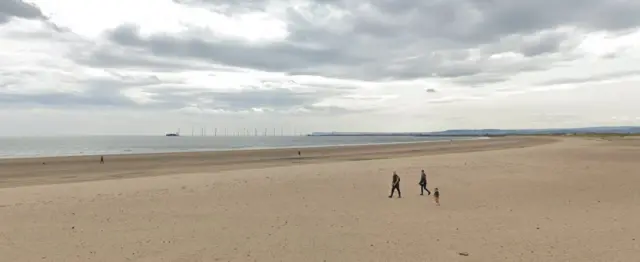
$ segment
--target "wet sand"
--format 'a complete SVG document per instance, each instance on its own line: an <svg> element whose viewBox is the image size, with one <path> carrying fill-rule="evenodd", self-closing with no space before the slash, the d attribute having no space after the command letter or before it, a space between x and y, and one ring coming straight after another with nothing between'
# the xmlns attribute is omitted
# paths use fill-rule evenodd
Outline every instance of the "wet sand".
<svg viewBox="0 0 640 262"><path fill-rule="evenodd" d="M0 159L0 188L30 185L102 180L176 174L181 174L268 167L347 161L358 161L413 156L503 149L548 143L554 140L547 138L507 138L496 140L471 140L397 144L381 145L353 146L256 150L241 150L231 151L147 154L105 155L105 165L100 165L100 156L84 156L12 159ZM301 157L296 153L301 150Z"/></svg>

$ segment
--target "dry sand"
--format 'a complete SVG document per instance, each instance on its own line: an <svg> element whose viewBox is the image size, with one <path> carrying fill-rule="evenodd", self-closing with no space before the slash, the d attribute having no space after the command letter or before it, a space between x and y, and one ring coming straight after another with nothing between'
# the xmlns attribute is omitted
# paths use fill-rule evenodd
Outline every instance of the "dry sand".
<svg viewBox="0 0 640 262"><path fill-rule="evenodd" d="M95 157L4 160L0 164L0 261L352 261L640 261L640 140L622 139L609 141L574 138L501 138L489 140L376 146L304 149L302 157L297 157L297 150L277 150L125 156L109 156L101 166ZM440 187L442 206L435 206L431 197L419 195L419 170L425 168L429 177L429 188ZM387 199L393 170L401 176L402 199Z"/></svg>

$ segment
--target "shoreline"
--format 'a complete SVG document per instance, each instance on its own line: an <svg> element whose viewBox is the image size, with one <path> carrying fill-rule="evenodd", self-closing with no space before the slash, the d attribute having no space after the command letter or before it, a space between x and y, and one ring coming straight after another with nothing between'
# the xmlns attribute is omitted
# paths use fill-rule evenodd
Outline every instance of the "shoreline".
<svg viewBox="0 0 640 262"><path fill-rule="evenodd" d="M297 155L298 150L294 148L235 150L229 151L165 153L142 154L125 154L105 156L105 164L99 164L100 156L79 156L55 157L0 159L0 188L53 183L67 183L72 182L153 176L181 173L216 172L220 171L318 163L356 161L393 158L495 150L533 146L555 142L556 138L519 137L515 138L481 139L477 140L453 140L449 142L428 141L422 142L394 144L355 145L308 148L301 150L301 156Z"/></svg>
<svg viewBox="0 0 640 262"><path fill-rule="evenodd" d="M217 149L188 149L180 151L160 150L153 152L134 152L130 153L124 152L93 153L81 154L82 153L74 154L48 155L0 155L0 161L4 160L23 159L55 158L62 157L79 157L102 156L137 155L163 154L186 153L198 153L221 152L257 150L291 149L319 148L338 147L360 146L381 145L409 144L418 143L445 142L456 141L477 140L492 139L489 137L441 137L441 139L429 139L410 141L388 142L357 143L314 145L263 147L241 147Z"/></svg>

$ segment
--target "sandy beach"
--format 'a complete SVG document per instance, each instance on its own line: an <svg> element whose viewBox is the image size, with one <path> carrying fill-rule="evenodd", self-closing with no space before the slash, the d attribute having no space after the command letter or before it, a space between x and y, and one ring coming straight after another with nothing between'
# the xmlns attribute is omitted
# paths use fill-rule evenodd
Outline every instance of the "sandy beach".
<svg viewBox="0 0 640 262"><path fill-rule="evenodd" d="M640 139L591 139L564 137L507 137L485 140L303 149L300 157L296 149L170 154L105 156L106 164L99 164L99 156L0 160L0 261L372 261L639 261L640 252ZM421 168L427 171L430 189L439 187L442 206L435 206L432 196L420 196L418 181ZM397 171L401 178L402 198L388 199L392 171Z"/></svg>

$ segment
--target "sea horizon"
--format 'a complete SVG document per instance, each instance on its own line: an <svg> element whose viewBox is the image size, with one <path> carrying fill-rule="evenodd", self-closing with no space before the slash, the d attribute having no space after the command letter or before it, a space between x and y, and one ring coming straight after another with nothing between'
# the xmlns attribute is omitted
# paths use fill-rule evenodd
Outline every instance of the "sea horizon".
<svg viewBox="0 0 640 262"><path fill-rule="evenodd" d="M321 137L307 136L181 136L175 137L140 135L84 135L77 136L0 137L0 159L76 156L109 155L166 153L195 152L207 152L241 150L251 150L289 148L301 148L387 144L411 143L420 142L478 139L478 137L423 137L401 136L375 136L341 137L326 136Z"/></svg>

